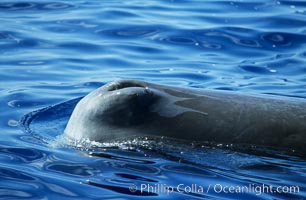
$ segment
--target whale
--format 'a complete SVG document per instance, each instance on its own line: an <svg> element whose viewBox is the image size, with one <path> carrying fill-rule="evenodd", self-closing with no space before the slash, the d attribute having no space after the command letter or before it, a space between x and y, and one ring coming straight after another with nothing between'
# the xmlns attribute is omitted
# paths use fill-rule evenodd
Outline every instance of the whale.
<svg viewBox="0 0 306 200"><path fill-rule="evenodd" d="M224 144L246 144L280 148L301 151L306 151L306 99L262 94L247 94L240 92L179 87L157 84L136 80L117 80L109 83L93 91L80 100L74 109L63 133L68 137L77 140L87 139L98 142L107 142L145 136L164 137L182 140L210 142Z"/></svg>

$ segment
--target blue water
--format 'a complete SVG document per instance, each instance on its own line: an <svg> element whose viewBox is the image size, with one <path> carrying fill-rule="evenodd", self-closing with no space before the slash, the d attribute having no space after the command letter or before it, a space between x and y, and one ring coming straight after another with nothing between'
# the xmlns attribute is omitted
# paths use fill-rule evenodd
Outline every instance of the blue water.
<svg viewBox="0 0 306 200"><path fill-rule="evenodd" d="M166 1L83 0L25 1L8 0L0 2L0 105L1 109L0 116L0 199L188 199L306 199L306 158L292 153L257 148L237 149L220 145L214 146L191 143L180 143L163 139L153 140L143 138L111 144L76 144L65 141L60 137L75 103L74 99L80 97L110 81L121 79L137 79L157 83L185 87L240 91L250 93L306 98L306 3L302 1L275 1L271 0L231 1L170 0ZM299 186L299 192L233 192L219 191L220 186L259 186L263 184L286 187ZM180 183L190 187L194 184L202 186L204 191L181 191L176 188ZM154 187L151 191L140 191L147 183ZM28 121L19 122L26 115Z"/></svg>

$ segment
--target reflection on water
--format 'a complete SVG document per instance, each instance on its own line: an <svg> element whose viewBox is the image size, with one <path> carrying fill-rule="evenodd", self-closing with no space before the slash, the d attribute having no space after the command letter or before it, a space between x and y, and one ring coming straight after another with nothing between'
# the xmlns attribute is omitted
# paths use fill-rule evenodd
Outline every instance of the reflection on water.
<svg viewBox="0 0 306 200"><path fill-rule="evenodd" d="M69 116L78 98L110 81L121 79L138 79L147 81L184 87L204 88L259 93L306 98L305 78L306 44L305 29L306 2L300 1L239 1L191 1L179 0L139 2L135 0L129 1L69 1L63 0L50 2L34 0L30 2L16 0L0 2L1 29L0 34L0 92L0 120L1 139L0 144L0 172L2 179L0 183L0 196L4 199L43 199L47 197L51 199L134 199L143 196L147 199L223 199L305 199L305 159L293 153L260 149L252 149L176 143L172 141L156 141L140 140L120 142L100 147L94 147L70 144L58 137L63 131ZM263 184L279 186L299 185L300 193L265 193L259 195L255 193L234 194L218 193L212 191L201 193L196 192L184 193L175 188L171 194L153 191L140 193L140 184L175 186L181 183L187 185L198 184L207 189L210 184L236 185ZM24 126L22 131L17 123L21 120ZM131 185L137 186L136 190L130 190ZM32 112L23 119L24 114Z"/></svg>

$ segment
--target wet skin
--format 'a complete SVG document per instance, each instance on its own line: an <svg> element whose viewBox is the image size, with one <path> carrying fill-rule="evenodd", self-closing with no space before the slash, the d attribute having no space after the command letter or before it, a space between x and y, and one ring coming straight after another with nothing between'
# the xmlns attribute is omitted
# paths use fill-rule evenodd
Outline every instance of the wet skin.
<svg viewBox="0 0 306 200"><path fill-rule="evenodd" d="M265 95L248 95L236 92L191 89L166 86L132 80L122 80L110 83L92 92L83 98L77 105L74 110L65 130L67 136L78 140L87 138L93 141L105 142L120 139L131 138L139 136L162 136L179 139L231 144L252 144L276 147L282 147L304 151L306 147L306 100Z"/></svg>

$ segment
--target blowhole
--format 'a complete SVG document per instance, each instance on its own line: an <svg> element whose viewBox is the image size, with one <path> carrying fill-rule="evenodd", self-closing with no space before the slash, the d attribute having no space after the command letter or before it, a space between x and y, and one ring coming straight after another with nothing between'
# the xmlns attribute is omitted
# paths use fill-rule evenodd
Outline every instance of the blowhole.
<svg viewBox="0 0 306 200"><path fill-rule="evenodd" d="M113 91L122 89L132 87L138 87L147 89L148 87L142 84L132 81L117 81L119 82L114 82L109 85L107 91Z"/></svg>

